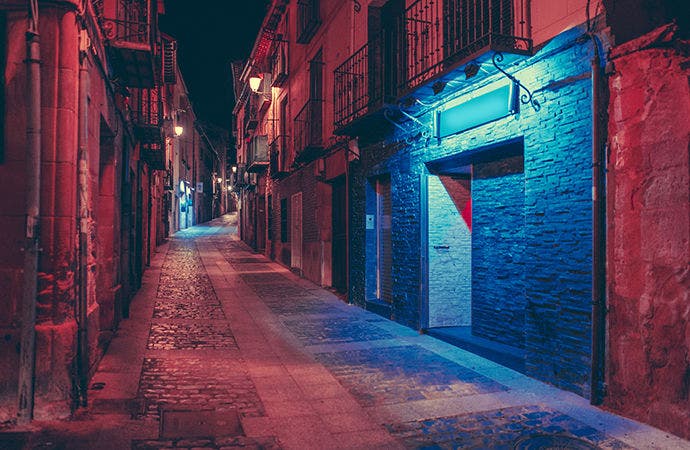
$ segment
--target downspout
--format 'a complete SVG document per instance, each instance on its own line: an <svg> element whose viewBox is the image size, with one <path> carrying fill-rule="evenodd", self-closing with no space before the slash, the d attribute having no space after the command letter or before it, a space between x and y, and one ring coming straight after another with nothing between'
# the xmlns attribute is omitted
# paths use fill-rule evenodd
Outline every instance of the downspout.
<svg viewBox="0 0 690 450"><path fill-rule="evenodd" d="M77 358L78 394L75 400L78 406L87 406L87 392L89 361L87 326L89 271L88 263L89 251L89 189L88 132L88 106L89 78L87 54L88 42L86 31L82 30L80 37L80 58L78 104L78 206L79 212L78 223L79 249L78 260L79 272L78 281L77 318L78 333L77 340Z"/></svg>
<svg viewBox="0 0 690 450"><path fill-rule="evenodd" d="M41 105L40 46L38 24L38 0L29 0L29 8L28 29L26 34L27 52L27 71L28 83L27 114L26 185L26 220L24 258L24 285L22 303L22 318L20 356L18 379L18 407L17 416L19 424L25 424L33 420L34 402L35 353L35 334L37 283L38 260L40 233L40 195L41 173Z"/></svg>
<svg viewBox="0 0 690 450"><path fill-rule="evenodd" d="M591 63L592 87L592 238L592 352L591 375L591 393L590 402L594 405L601 404L605 395L606 317L606 262L605 258L606 246L606 219L605 168L606 159L605 146L603 142L602 117L605 112L602 102L602 93L604 88L599 43L594 33L589 33L593 44L594 53Z"/></svg>
<svg viewBox="0 0 690 450"><path fill-rule="evenodd" d="M350 268L351 264L350 259L350 202L350 147L346 148L344 153L345 157L345 207L346 213L345 228L346 238L345 253L346 265L345 269L346 273L346 283L347 303L351 305L353 304L352 297L350 290Z"/></svg>

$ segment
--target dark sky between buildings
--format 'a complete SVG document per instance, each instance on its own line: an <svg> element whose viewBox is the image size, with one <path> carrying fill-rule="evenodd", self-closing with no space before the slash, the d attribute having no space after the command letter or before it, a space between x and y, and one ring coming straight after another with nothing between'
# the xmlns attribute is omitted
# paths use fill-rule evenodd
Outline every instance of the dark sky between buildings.
<svg viewBox="0 0 690 450"><path fill-rule="evenodd" d="M178 40L178 61L198 118L229 129L233 98L230 62L247 58L250 52L266 11L269 0L165 0L165 14L160 16L160 29Z"/></svg>

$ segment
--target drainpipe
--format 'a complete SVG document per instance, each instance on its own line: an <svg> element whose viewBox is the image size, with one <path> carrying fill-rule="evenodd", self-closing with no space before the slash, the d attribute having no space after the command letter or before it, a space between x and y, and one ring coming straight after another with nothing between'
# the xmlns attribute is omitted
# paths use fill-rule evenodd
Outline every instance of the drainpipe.
<svg viewBox="0 0 690 450"><path fill-rule="evenodd" d="M84 29L80 36L80 57L78 107L78 199L79 218L78 223L79 248L78 261L79 267L77 309L77 324L78 328L77 343L77 360L78 392L75 400L78 406L87 406L87 390L89 361L87 324L89 270L88 266L89 242L89 193L88 132L88 105L89 77L86 54L88 38Z"/></svg>
<svg viewBox="0 0 690 450"><path fill-rule="evenodd" d="M606 313L606 269L605 265L606 235L605 165L606 161L605 146L603 142L602 117L605 113L602 101L602 91L604 87L600 53L596 37L590 33L594 49L594 55L591 61L592 89L592 158L593 162L592 183L592 310L592 353L591 376L591 395L590 402L595 405L601 404L605 394Z"/></svg>
<svg viewBox="0 0 690 450"><path fill-rule="evenodd" d="M27 75L28 79L27 118L26 181L26 229L24 255L24 284L22 304L22 319L20 355L18 381L18 408L17 415L19 424L26 424L32 420L34 408L35 344L37 280L40 228L41 135L41 106L40 47L38 28L38 0L29 0L29 23L26 35L27 51Z"/></svg>
<svg viewBox="0 0 690 450"><path fill-rule="evenodd" d="M345 149L345 200L346 218L345 222L346 242L345 251L346 265L345 269L346 273L346 287L347 303L351 305L353 304L352 297L350 290L350 265L351 267L350 258L350 166L350 150L349 147Z"/></svg>

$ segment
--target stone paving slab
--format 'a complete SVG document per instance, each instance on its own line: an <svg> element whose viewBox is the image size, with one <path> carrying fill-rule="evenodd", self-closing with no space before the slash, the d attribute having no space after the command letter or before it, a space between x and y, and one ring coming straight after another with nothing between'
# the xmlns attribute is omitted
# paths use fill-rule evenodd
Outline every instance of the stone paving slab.
<svg viewBox="0 0 690 450"><path fill-rule="evenodd" d="M267 450L278 450L282 448L274 437L249 438L244 436L233 436L229 437L188 438L172 439L146 440L133 440L131 450L154 450L177 449L228 449Z"/></svg>
<svg viewBox="0 0 690 450"><path fill-rule="evenodd" d="M631 447L569 416L541 405L528 405L470 414L385 425L391 434L402 440L407 448L434 448L443 449L486 448L511 450L517 448L617 449L630 449ZM528 444L530 437L537 443L530 446Z"/></svg>
<svg viewBox="0 0 690 450"><path fill-rule="evenodd" d="M237 349L237 344L231 330L227 324L196 323L177 324L175 323L152 323L149 338L147 344L147 349L156 350L170 350L203 349L209 348L214 349Z"/></svg>
<svg viewBox="0 0 690 450"><path fill-rule="evenodd" d="M377 328L366 321L358 321L345 317L336 317L334 318L326 318L314 320L305 320L305 318L293 319L288 320L284 318L283 322L298 339L305 345L317 345L327 343L332 344L336 343L370 341L375 340L392 339L394 335Z"/></svg>
<svg viewBox="0 0 690 450"><path fill-rule="evenodd" d="M226 317L219 301L199 301L195 302L188 300L158 299L154 305L153 319L184 319L207 320L212 320L225 319Z"/></svg>
<svg viewBox="0 0 690 450"><path fill-rule="evenodd" d="M143 399L146 407L143 415L158 418L160 404L193 407L205 407L223 411L238 410L241 416L261 416L265 414L263 405L252 381L238 358L213 360L189 358L181 359L144 358L138 396Z"/></svg>
<svg viewBox="0 0 690 450"><path fill-rule="evenodd" d="M370 406L448 397L455 397L502 391L508 388L467 368L463 367L420 347L412 346L402 346L317 354L315 358L330 369L335 375L351 392L363 406Z"/></svg>

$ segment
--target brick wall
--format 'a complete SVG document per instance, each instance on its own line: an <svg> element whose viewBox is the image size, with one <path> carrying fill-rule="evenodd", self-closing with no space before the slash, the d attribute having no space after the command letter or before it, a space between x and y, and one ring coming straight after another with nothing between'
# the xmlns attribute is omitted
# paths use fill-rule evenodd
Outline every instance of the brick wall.
<svg viewBox="0 0 690 450"><path fill-rule="evenodd" d="M591 276L591 147L590 128L591 124L590 71L591 46L586 39L576 40L582 33L582 29L574 29L557 37L538 52L531 60L509 68L510 72L532 90L543 106L537 111L523 104L519 113L438 141L419 135L424 129L408 121L402 125L410 131L386 136L386 140L379 142L370 137L371 144L362 147L362 172L359 183L377 174L390 173L393 193L393 252L395 264L393 273L394 293L392 309L395 320L414 328L419 328L423 298L423 284L426 280L420 255L422 218L420 177L427 177L426 162L518 138L524 141L524 236L522 257L526 276L523 284L510 277L492 276L487 271L483 279L477 275L476 282L490 278L493 288L508 293L524 291L524 341L527 369L533 376L586 396L589 388ZM368 267L366 255L367 236L360 216L358 229L353 227L353 269L351 275L353 285L364 284L366 279L355 262L363 262ZM355 303L363 304L364 289L353 292ZM418 117L422 123L431 127L431 113ZM478 86L464 84L465 94L475 90ZM355 208L361 214L370 203L362 198L366 203ZM366 191L362 185L356 195L366 197ZM502 80L497 77L476 83ZM479 286L473 285L473 291L479 292Z"/></svg>

